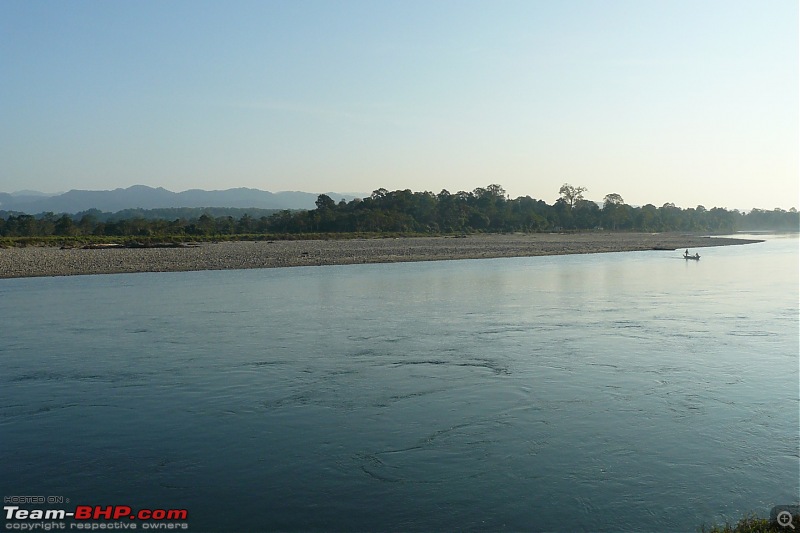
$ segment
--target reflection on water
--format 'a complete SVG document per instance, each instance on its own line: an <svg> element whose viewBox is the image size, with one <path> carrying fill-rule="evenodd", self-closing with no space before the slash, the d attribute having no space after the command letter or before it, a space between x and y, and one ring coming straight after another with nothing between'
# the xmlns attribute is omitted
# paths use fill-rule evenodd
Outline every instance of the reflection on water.
<svg viewBox="0 0 800 533"><path fill-rule="evenodd" d="M0 308L4 321L0 386L0 484L4 494L60 494L88 504L120 503L136 507L189 508L191 530L413 530L684 531L798 499L798 286L797 239L770 239L764 244L700 250L701 262L687 262L675 251L384 265L7 280L0 281Z"/></svg>

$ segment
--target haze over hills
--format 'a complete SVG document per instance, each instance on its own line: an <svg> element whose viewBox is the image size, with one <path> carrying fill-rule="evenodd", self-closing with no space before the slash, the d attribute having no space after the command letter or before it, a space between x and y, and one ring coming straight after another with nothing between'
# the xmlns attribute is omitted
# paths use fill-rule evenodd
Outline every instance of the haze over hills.
<svg viewBox="0 0 800 533"><path fill-rule="evenodd" d="M91 209L113 212L129 209L148 209L186 207L215 207L281 209L314 209L318 193L291 191L274 193L253 188L236 188L210 191L195 189L179 192L170 191L160 187L156 188L142 185L136 185L127 188L101 191L73 190L60 194L46 195L32 191L22 191L14 193L0 193L0 210L21 212L31 214L47 212L72 214ZM327 192L326 194L337 202L342 199L349 201L360 195Z"/></svg>

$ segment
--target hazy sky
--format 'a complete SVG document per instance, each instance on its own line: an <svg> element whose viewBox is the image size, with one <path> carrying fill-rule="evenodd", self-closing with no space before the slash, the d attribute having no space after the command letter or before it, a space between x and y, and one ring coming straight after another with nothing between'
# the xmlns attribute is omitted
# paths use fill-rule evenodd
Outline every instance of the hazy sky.
<svg viewBox="0 0 800 533"><path fill-rule="evenodd" d="M0 191L106 189L143 184L171 189L253 187L268 190L366 192L379 188L457 192L499 182L512 197L527 195L553 202L563 182L587 187L590 200L615 192L632 204L749 208L798 207L798 0L708 0L338 1L50 1L4 0L0 4Z"/></svg>

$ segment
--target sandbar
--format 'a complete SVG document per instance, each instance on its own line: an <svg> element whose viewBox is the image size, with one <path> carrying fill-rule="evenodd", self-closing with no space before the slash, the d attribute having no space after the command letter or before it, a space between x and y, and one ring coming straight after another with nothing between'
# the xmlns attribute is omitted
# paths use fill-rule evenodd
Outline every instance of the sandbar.
<svg viewBox="0 0 800 533"><path fill-rule="evenodd" d="M691 249L693 254L699 248L757 243L759 240L666 233L587 232L571 234L543 233L519 234L485 234L461 236L355 239L209 242L187 247L157 248L61 249L57 247L32 246L0 249L0 278L85 275L98 274L242 269L471 259L661 250L665 254L680 257L674 250Z"/></svg>

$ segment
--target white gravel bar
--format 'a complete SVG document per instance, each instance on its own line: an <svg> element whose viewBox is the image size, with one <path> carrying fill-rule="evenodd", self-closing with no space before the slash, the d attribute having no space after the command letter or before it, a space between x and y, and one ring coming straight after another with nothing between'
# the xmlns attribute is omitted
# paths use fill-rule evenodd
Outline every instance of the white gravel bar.
<svg viewBox="0 0 800 533"><path fill-rule="evenodd" d="M153 272L265 268L322 265L379 263L596 253L649 250L678 250L760 242L753 240L673 234L622 233L618 232L592 232L572 234L542 234L474 235L463 237L431 237L330 240L258 241L203 243L197 246L169 248L62 249L55 247L0 248L0 278Z"/></svg>

